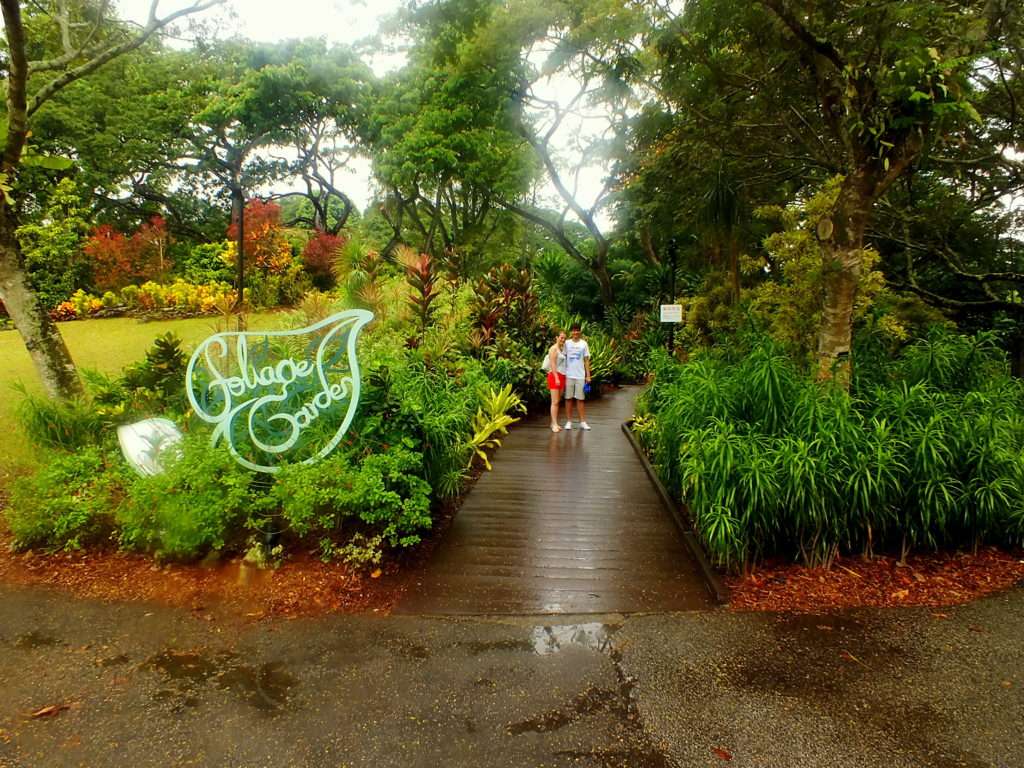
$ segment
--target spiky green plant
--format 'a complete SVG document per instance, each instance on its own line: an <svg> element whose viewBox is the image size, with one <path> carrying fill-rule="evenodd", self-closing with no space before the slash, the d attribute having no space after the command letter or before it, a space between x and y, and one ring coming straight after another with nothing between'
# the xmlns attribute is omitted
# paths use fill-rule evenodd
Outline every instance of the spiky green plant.
<svg viewBox="0 0 1024 768"><path fill-rule="evenodd" d="M889 365L890 384L855 398L839 389L806 379L770 341L755 343L745 356L712 355L681 365L657 353L653 357L654 381L638 402L644 422L645 444L666 484L690 504L697 527L715 561L733 569L768 556L784 555L827 566L839 552L888 550L905 556L911 549L966 546L987 542L1020 543L1024 530L1024 384L1008 378L1002 356L987 340L935 334ZM967 365L989 372L981 378L965 373Z"/></svg>

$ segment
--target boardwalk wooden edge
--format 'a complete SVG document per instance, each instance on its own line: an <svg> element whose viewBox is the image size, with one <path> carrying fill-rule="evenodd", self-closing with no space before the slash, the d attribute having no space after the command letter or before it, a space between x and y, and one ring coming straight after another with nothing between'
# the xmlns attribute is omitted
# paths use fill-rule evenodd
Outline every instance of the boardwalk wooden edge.
<svg viewBox="0 0 1024 768"><path fill-rule="evenodd" d="M715 601L721 604L728 604L730 596L728 588L712 565L694 530L687 509L674 502L649 461L643 449L632 430L630 420L622 423L622 429L638 457L645 471L658 493L664 506L676 523L686 544L699 565L705 584Z"/></svg>

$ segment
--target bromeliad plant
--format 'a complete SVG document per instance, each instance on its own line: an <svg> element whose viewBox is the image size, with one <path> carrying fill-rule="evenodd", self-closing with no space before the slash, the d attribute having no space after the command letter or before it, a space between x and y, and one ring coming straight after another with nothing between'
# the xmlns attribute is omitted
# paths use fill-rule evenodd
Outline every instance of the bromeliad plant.
<svg viewBox="0 0 1024 768"><path fill-rule="evenodd" d="M645 415L645 441L666 484L690 505L697 527L715 560L727 567L739 569L768 556L794 557L810 564L829 564L841 552L893 551L905 556L912 548L975 547L984 542L1015 544L1024 540L1024 385L1008 377L1001 355L987 341L947 335L921 341L888 367L886 381L856 397L801 375L774 343L764 340L737 363L708 357L680 366L663 356L656 363L655 381L642 398L641 413ZM962 361L969 359L988 374L968 381L921 364L922 358ZM953 362L943 370L959 370Z"/></svg>

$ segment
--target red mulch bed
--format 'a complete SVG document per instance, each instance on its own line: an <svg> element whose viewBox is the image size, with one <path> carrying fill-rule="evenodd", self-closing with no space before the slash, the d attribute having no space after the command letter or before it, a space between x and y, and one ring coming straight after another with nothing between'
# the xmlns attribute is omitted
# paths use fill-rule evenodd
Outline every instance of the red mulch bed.
<svg viewBox="0 0 1024 768"><path fill-rule="evenodd" d="M432 531L423 543L371 572L355 569L340 562L323 563L315 554L292 550L279 568L262 570L245 564L239 557L207 567L201 564L157 564L151 556L106 549L63 553L13 552L11 535L0 526L0 583L54 588L82 598L110 601L146 601L187 608L209 619L214 608L249 618L316 616L331 613L389 613L428 559L456 514L462 497L445 502L434 514ZM466 489L474 484L483 470L472 472ZM5 501L0 489L0 512Z"/></svg>
<svg viewBox="0 0 1024 768"><path fill-rule="evenodd" d="M878 557L868 560L856 557L840 558L830 569L810 568L793 564L766 564L747 576L728 577L726 581L732 592L730 609L740 611L754 610L806 612L821 612L854 607L947 606L959 604L1012 587L1024 581L1024 552L1009 552L994 548L984 548L975 553L940 553L909 556L905 565L890 557Z"/></svg>
<svg viewBox="0 0 1024 768"><path fill-rule="evenodd" d="M377 578L354 570L342 563L324 563L312 555L301 553L291 557L278 569L262 570L244 564L238 559L208 566L189 564L157 565L151 557L112 551L45 554L36 553L18 554L11 551L9 537L0 534L0 583L49 586L79 597L111 601L147 601L182 607L202 613L221 608L253 619L273 616L294 617L328 613L387 612L396 601L406 582L397 565L391 564Z"/></svg>

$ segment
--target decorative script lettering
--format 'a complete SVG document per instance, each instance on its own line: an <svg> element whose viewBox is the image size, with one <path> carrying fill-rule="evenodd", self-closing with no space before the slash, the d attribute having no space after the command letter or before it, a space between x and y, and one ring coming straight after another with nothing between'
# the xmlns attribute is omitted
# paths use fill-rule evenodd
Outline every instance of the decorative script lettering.
<svg viewBox="0 0 1024 768"><path fill-rule="evenodd" d="M275 472L284 461L311 463L329 454L340 442L355 415L360 393L360 379L356 348L358 333L374 316L366 310L347 310L305 328L289 331L217 333L204 341L194 352L187 370L188 399L198 417L214 426L212 442L224 441L240 464L258 472Z"/></svg>

